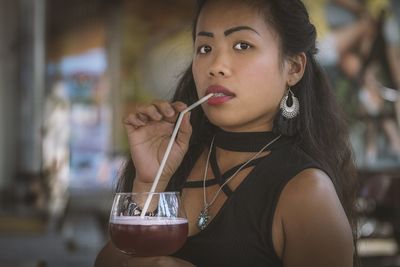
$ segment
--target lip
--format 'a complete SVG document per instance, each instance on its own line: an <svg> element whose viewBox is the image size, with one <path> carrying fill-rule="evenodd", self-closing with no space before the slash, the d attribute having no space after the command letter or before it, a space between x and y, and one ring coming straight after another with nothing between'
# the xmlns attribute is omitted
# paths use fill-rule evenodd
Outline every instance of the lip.
<svg viewBox="0 0 400 267"><path fill-rule="evenodd" d="M207 102L210 105L219 105L224 103L230 100L235 97L235 94L228 89L222 86L218 85L213 85L209 87L208 87L206 91L206 95L211 93L218 94L224 94L220 96L214 96L210 98Z"/></svg>

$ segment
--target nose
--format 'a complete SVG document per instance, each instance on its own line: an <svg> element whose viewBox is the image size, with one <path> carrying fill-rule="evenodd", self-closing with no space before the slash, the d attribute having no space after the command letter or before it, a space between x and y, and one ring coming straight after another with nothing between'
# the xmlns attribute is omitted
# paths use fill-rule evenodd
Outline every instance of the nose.
<svg viewBox="0 0 400 267"><path fill-rule="evenodd" d="M231 70L230 70L228 57L222 53L217 53L211 63L209 70L209 76L212 77L226 77L230 75L231 74Z"/></svg>

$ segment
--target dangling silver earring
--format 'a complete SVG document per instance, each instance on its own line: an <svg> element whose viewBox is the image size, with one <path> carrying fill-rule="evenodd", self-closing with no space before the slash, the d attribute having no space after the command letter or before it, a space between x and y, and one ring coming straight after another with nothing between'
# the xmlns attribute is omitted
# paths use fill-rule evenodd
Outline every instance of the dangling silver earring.
<svg viewBox="0 0 400 267"><path fill-rule="evenodd" d="M290 88L289 87L285 95L282 99L280 103L280 108L283 116L288 119L292 119L296 117L299 113L299 102L298 98L294 95Z"/></svg>
<svg viewBox="0 0 400 267"><path fill-rule="evenodd" d="M280 103L280 109L274 120L273 128L273 132L277 134L281 134L285 136L292 136L296 135L301 128L301 123L299 114L300 110L299 100L298 99L291 90L289 87L285 95L282 99Z"/></svg>

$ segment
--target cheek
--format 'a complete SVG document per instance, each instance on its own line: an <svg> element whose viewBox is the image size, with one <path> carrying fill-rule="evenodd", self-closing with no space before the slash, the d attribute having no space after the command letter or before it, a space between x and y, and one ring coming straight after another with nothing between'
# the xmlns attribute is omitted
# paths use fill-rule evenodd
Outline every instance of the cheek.
<svg viewBox="0 0 400 267"><path fill-rule="evenodd" d="M206 60L205 62L204 58L197 58L195 55L192 61L192 72L194 77L198 77L202 76L199 74L204 74L204 72L206 65Z"/></svg>
<svg viewBox="0 0 400 267"><path fill-rule="evenodd" d="M248 77L252 78L247 80L249 82L248 86L257 92L257 94L267 95L268 98L272 100L275 99L279 99L279 102L283 94L285 89L285 78L281 70L280 64L277 58L269 56L260 56L247 65L243 74Z"/></svg>
<svg viewBox="0 0 400 267"><path fill-rule="evenodd" d="M282 75L281 71L280 73L280 68L278 60L275 56L270 56L268 52L267 56L266 54L254 57L253 59L248 62L246 66L247 72L254 73L255 78L267 81L271 81L271 79L280 79Z"/></svg>

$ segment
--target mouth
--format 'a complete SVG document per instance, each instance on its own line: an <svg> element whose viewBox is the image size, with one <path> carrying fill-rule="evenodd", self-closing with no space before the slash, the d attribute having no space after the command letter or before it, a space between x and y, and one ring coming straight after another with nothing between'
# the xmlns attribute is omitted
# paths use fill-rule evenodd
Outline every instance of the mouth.
<svg viewBox="0 0 400 267"><path fill-rule="evenodd" d="M213 95L207 102L208 104L213 105L219 105L224 103L230 100L236 96L235 94L228 89L222 86L217 85L213 85L213 86L208 87L206 91L206 94L208 94L212 93Z"/></svg>
<svg viewBox="0 0 400 267"><path fill-rule="evenodd" d="M226 94L222 93L214 93L213 97L221 97L228 96Z"/></svg>
<svg viewBox="0 0 400 267"><path fill-rule="evenodd" d="M209 87L208 87L206 91L206 95L212 93L214 94L214 98L215 97L232 96L233 97L236 95L228 89L222 86L217 85L213 85Z"/></svg>

